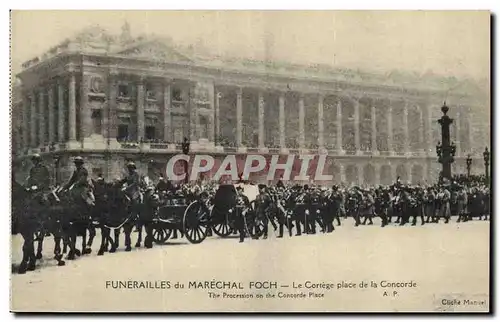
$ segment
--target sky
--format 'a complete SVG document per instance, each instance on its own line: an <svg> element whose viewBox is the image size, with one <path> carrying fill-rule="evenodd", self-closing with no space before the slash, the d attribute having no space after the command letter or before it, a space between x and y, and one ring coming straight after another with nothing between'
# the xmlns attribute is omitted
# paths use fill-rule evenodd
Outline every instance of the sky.
<svg viewBox="0 0 500 322"><path fill-rule="evenodd" d="M300 64L318 63L384 73L397 69L422 73L431 72L438 74L489 80L490 68L490 14L486 11L13 11L11 15L12 43L11 51L13 72L17 74L22 63L40 54L86 27L97 24L113 33L120 33L122 26L126 20L130 25L133 36L152 33L171 37L175 43L182 45L203 43L211 54L230 57L240 57L263 60L267 57L274 60Z"/></svg>

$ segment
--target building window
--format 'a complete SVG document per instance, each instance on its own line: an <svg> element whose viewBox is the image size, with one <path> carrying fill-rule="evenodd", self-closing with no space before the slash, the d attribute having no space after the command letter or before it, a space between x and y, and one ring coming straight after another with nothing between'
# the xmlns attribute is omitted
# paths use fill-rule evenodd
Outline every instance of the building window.
<svg viewBox="0 0 500 322"><path fill-rule="evenodd" d="M208 138L209 126L209 124L207 118L203 116L200 116L199 121L199 138Z"/></svg>
<svg viewBox="0 0 500 322"><path fill-rule="evenodd" d="M91 115L93 127L93 133L96 134L102 134L102 115L101 110L93 110Z"/></svg>
<svg viewBox="0 0 500 322"><path fill-rule="evenodd" d="M156 127L154 126L146 126L145 128L145 132L146 140L155 140L156 138Z"/></svg>
<svg viewBox="0 0 500 322"><path fill-rule="evenodd" d="M130 96L130 89L128 85L126 84L120 84L118 87L119 98L120 97L125 98L129 98Z"/></svg>
<svg viewBox="0 0 500 322"><path fill-rule="evenodd" d="M119 124L118 127L117 140L120 141L125 141L128 139L129 135L129 126L126 124Z"/></svg>
<svg viewBox="0 0 500 322"><path fill-rule="evenodd" d="M174 87L172 94L172 100L175 101L182 101L182 93L180 89L175 89Z"/></svg>
<svg viewBox="0 0 500 322"><path fill-rule="evenodd" d="M146 88L146 96L147 100L157 100L155 88L151 85L147 85Z"/></svg>

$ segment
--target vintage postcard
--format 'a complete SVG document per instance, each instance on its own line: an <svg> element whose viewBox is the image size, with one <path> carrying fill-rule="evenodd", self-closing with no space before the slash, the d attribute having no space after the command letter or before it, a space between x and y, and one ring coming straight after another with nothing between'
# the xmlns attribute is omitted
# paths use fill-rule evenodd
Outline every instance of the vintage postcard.
<svg viewBox="0 0 500 322"><path fill-rule="evenodd" d="M490 214L491 103L490 84L490 11L11 11L11 232L11 311L20 312L490 312Z"/></svg>

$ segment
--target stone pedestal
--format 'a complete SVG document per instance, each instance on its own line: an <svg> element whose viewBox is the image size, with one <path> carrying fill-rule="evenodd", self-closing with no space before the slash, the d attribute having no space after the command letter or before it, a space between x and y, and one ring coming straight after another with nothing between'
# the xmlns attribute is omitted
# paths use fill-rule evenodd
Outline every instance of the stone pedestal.
<svg viewBox="0 0 500 322"><path fill-rule="evenodd" d="M83 149L92 149L105 150L107 147L107 143L103 136L101 135L93 134L89 137L85 137L83 140L83 144L82 145Z"/></svg>
<svg viewBox="0 0 500 322"><path fill-rule="evenodd" d="M208 139L204 138L198 140L198 148L199 150L208 151L212 151L215 149L215 145L213 141L209 141Z"/></svg>
<svg viewBox="0 0 500 322"><path fill-rule="evenodd" d="M69 141L67 142L66 143L66 149L69 150L80 150L82 148L82 144L80 142L76 141Z"/></svg>
<svg viewBox="0 0 500 322"><path fill-rule="evenodd" d="M243 146L239 146L237 149L237 152L240 153L247 153L247 147Z"/></svg>

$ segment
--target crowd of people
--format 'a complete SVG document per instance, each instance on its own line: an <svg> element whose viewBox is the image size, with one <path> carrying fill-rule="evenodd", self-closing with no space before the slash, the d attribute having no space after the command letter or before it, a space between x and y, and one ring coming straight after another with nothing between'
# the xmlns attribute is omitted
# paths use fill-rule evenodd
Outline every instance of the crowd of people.
<svg viewBox="0 0 500 322"><path fill-rule="evenodd" d="M466 176L460 175L431 185L415 185L402 183L398 178L395 183L389 186L380 185L368 187L352 186L348 187L334 185L330 187L312 184L303 185L282 181L269 185L248 183L241 179L236 183L235 196L240 212L236 211L228 220L227 224L232 233L239 234L242 243L247 235L256 239L268 237L268 227L272 226L277 233L276 237L281 238L287 229L290 236L303 234L330 233L347 218L352 218L354 226L375 224L373 218L380 218L382 228L393 223L400 225L411 223L411 225L437 223L442 219L447 224L454 215L457 222L464 222L477 218L485 220L489 219L491 194L488 180L482 176ZM93 208L96 204L96 194L105 210L109 212L118 211L131 212L130 209L138 209L146 202L144 195L154 196L155 205L152 209L157 209L169 199L207 200L207 205L214 205L214 196L222 183L202 179L197 182L176 184L161 176L156 184L139 173L133 161L127 164L128 173L125 177L112 183L107 183L101 175L94 179L90 178L83 159L79 156L74 159L75 169L69 181L56 189L50 186L50 173L38 154L32 157L33 165L25 185L28 190L36 186L36 191L30 198L37 201L40 207L51 202L49 198L58 199L57 194L68 193L79 211ZM120 187L126 199L123 203L125 207L121 208L104 198L104 193L99 193L99 188L109 186ZM126 237L126 250L130 250L130 229L126 228L138 223L137 227L140 232L142 222L125 215L128 227L122 223L115 228L115 241L111 243L113 249L118 245L116 233L123 227ZM257 193L251 197L246 194L241 184L258 187ZM101 246L100 253L107 247L110 226L102 223L100 228L108 230ZM27 261L33 257L33 246L27 248L24 271L30 267ZM22 236L30 243L34 242L29 236L34 230ZM151 240L147 241L147 236L145 242L146 247L152 247ZM74 246L76 235L68 239ZM21 198L13 202L13 207L20 202ZM208 235L214 229L209 227ZM174 238L178 235L174 228ZM179 234L185 233L179 228Z"/></svg>

